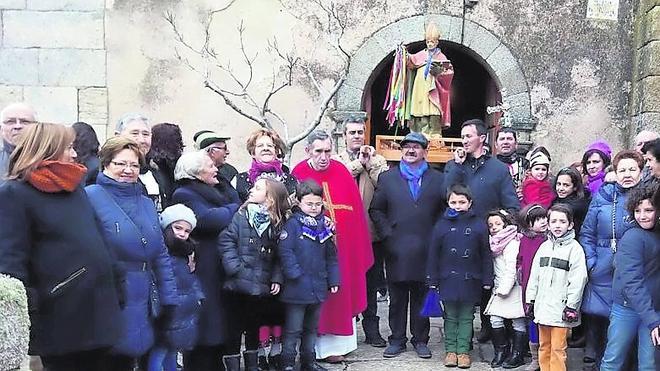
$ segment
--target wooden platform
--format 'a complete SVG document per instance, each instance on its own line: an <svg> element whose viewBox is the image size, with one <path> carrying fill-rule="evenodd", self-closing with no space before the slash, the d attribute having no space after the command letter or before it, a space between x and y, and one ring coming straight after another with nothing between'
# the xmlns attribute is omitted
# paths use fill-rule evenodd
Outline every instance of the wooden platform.
<svg viewBox="0 0 660 371"><path fill-rule="evenodd" d="M433 163L445 163L453 159L453 152L455 148L462 147L462 142L460 138L443 138L439 139L430 139L429 142L427 161ZM375 148L377 153L383 156L389 161L400 161L401 157L401 148L399 143L405 137L401 136L395 136L377 135L376 138Z"/></svg>

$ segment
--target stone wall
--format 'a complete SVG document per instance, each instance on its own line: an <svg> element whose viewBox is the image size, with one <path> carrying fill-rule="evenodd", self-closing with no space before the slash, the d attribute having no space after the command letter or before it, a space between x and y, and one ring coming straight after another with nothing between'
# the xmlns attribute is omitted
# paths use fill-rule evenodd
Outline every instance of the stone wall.
<svg viewBox="0 0 660 371"><path fill-rule="evenodd" d="M634 131L631 130L631 136L643 129L660 130L660 0L641 0L637 6L636 14L634 47L635 57L635 64L631 113Z"/></svg>
<svg viewBox="0 0 660 371"><path fill-rule="evenodd" d="M108 117L105 40L104 35L104 0L0 0L0 107L10 102L23 100L33 105L37 111L39 119L44 121L68 123L83 121L93 125L101 139L105 139Z"/></svg>

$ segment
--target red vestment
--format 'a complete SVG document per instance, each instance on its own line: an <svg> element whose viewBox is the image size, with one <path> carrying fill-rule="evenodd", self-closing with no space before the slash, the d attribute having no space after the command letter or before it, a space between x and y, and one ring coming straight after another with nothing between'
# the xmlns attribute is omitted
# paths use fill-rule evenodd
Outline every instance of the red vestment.
<svg viewBox="0 0 660 371"><path fill-rule="evenodd" d="M336 241L340 274L340 288L336 294L329 294L328 298L322 305L318 330L319 334L327 334L348 336L353 334L353 317L363 312L366 308L366 273L373 263L373 254L366 217L358 188L354 179L344 165L338 161L332 160L327 170L323 171L314 170L306 160L297 164L291 173L300 181L311 179L315 180L324 190L324 199L326 206L326 214L334 219L336 227Z"/></svg>

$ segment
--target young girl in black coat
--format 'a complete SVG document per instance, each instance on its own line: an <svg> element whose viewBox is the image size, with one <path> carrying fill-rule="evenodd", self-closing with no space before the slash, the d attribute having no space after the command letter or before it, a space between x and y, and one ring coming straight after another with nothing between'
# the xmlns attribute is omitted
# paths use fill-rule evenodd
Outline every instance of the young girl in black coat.
<svg viewBox="0 0 660 371"><path fill-rule="evenodd" d="M245 333L245 352L243 353L246 370L253 371L258 369L257 363L258 333L259 327L269 322L278 321L274 316L278 316L280 324L283 311L274 298L280 291L280 286L283 282L280 268L276 258L276 247L288 208L288 193L283 184L275 180L262 178L255 183L246 202L234 216L231 223L219 237L218 242L222 257L222 263L226 276L223 285L226 295L226 304L229 326L226 347L227 355L222 358L227 371L240 370L240 351L242 334Z"/></svg>

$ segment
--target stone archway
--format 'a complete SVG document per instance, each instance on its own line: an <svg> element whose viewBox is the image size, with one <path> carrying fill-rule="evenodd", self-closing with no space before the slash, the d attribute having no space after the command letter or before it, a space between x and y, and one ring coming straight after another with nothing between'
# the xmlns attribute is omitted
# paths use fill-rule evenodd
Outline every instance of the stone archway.
<svg viewBox="0 0 660 371"><path fill-rule="evenodd" d="M477 23L450 15L438 14L436 15L419 15L402 19L383 27L366 40L353 57L346 80L338 92L336 99L336 110L333 116L338 123L349 116L365 116L364 98L368 91L369 80L379 63L401 43L408 44L419 41L424 29L425 22L434 21L442 33L442 39L464 46L483 60L484 67L490 72L502 94L503 101L509 104L508 116L513 128L529 132L533 129L534 123L531 112L531 102L528 84L519 63L511 51L496 35Z"/></svg>

